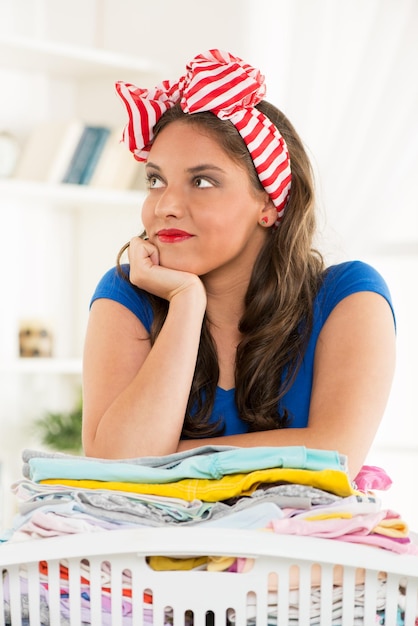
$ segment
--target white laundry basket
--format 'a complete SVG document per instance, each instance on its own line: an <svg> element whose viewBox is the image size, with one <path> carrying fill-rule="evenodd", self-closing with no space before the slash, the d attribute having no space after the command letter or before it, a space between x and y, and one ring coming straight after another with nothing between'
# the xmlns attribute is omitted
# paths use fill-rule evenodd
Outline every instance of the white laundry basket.
<svg viewBox="0 0 418 626"><path fill-rule="evenodd" d="M200 528L194 527L144 528L97 532L3 544L0 548L0 563L3 574L3 584L0 588L0 599L4 608L0 616L0 626L7 624L38 626L42 624L79 626L86 623L96 626L131 626L175 624L196 626L229 624L266 626L270 624L307 626L311 624L351 626L357 624L376 625L376 605L384 603L385 626L415 626L418 613L418 557L400 555L378 548L310 537L279 535L266 531L255 531ZM157 571L150 567L148 558L156 555L174 558L196 556L247 558L247 572L193 570ZM81 609L82 579L87 567L89 572L89 611L87 620ZM66 615L62 611L62 584L60 568L68 567L68 594ZM40 601L40 562L48 572L43 584L49 594L47 611ZM360 616L355 600L359 577L364 595L364 605ZM129 615L123 608L124 586L128 578L131 597ZM103 612L103 585L112 611L105 616ZM335 591L339 593L339 618L335 611ZM398 621L399 606L402 606L402 622ZM103 569L110 578L103 584ZM22 602L23 590L27 599Z"/></svg>

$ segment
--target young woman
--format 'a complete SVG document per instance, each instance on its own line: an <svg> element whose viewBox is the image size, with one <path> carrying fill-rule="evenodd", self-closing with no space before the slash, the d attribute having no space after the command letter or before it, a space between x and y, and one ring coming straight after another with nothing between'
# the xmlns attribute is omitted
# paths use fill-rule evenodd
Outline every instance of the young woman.
<svg viewBox="0 0 418 626"><path fill-rule="evenodd" d="M311 167L300 138L284 115L264 99L264 76L240 59L217 49L193 58L179 82L165 82L149 92L121 82L116 85L130 117L123 137L137 159L145 162L148 192L142 211L144 235L133 237L126 247L130 263L119 263L102 278L93 296L85 343L83 391L83 442L86 455L109 458L164 455L208 444L246 447L303 445L310 448L332 449L348 456L350 474L354 478L365 459L385 409L394 370L395 330L390 294L382 277L370 265L357 261L327 267L311 245L315 231L315 205Z"/></svg>

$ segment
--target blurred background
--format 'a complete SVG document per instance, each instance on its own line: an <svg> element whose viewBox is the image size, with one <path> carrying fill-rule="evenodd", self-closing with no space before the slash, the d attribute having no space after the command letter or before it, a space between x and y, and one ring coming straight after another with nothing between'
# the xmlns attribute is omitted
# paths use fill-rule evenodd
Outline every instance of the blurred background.
<svg viewBox="0 0 418 626"><path fill-rule="evenodd" d="M418 472L417 412L414 394L417 377L418 332L416 323L418 259L418 2L414 0L214 0L208 3L197 0L0 0L0 267L3 295L0 330L0 459L2 494L2 525L7 525L15 511L9 485L21 477L20 450L50 444L54 449L73 450L79 414L82 347L90 297L101 274L113 264L120 246L141 228L142 177L125 163L122 173L116 166L122 158L116 139L126 119L114 92L113 83L119 79L149 88L164 78L178 79L191 57L210 48L221 48L245 59L266 74L267 98L282 109L294 124L309 151L316 175L320 229L317 242L329 263L358 258L373 264L385 277L391 290L397 315L398 362L391 398L367 463L383 467L394 482L389 491L379 494L389 507L398 511L414 530L418 530L418 505L413 482ZM91 128L101 137L93 165L77 179L76 149Z"/></svg>

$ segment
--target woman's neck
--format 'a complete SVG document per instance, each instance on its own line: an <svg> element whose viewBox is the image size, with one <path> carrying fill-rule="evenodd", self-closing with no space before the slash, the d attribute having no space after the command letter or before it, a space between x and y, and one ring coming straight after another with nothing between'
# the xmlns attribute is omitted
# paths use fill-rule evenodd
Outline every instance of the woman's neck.
<svg viewBox="0 0 418 626"><path fill-rule="evenodd" d="M237 328L243 313L245 296L248 286L248 278L243 279L237 276L234 282L229 281L225 284L215 284L211 281L208 283L204 281L207 295L207 308L206 306L207 317L211 326Z"/></svg>
<svg viewBox="0 0 418 626"><path fill-rule="evenodd" d="M246 248L245 252L228 264L200 277L206 289L207 299L207 316L212 324L221 326L226 325L238 327L238 323L244 313L244 301L255 263L263 242L255 240Z"/></svg>
<svg viewBox="0 0 418 626"><path fill-rule="evenodd" d="M233 283L229 281L225 286L211 283L206 286L207 292L207 320L209 329L216 347L219 369L218 386L226 390L233 388L235 384L235 371L236 349L242 337L238 327L243 313L245 296L249 279L243 280L238 277Z"/></svg>

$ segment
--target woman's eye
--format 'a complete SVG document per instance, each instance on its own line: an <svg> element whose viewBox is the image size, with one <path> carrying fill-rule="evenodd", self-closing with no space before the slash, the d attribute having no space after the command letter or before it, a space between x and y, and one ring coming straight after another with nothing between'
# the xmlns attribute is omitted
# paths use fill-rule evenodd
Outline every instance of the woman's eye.
<svg viewBox="0 0 418 626"><path fill-rule="evenodd" d="M213 183L212 183L208 180L205 178L201 177L197 177L194 179L194 183L195 187L200 188L208 188L213 186Z"/></svg>
<svg viewBox="0 0 418 626"><path fill-rule="evenodd" d="M151 174L147 176L146 180L148 188L152 189L159 188L162 186L162 181L156 176Z"/></svg>

